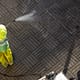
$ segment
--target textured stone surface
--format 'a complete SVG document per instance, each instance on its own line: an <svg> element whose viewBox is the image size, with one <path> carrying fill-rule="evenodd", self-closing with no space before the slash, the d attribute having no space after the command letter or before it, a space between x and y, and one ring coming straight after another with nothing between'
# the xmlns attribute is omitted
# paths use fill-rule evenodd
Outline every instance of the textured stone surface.
<svg viewBox="0 0 80 80"><path fill-rule="evenodd" d="M68 53L70 48L73 43L74 39L75 40L74 44L75 44L73 51L73 53L70 58L67 74L66 74L68 78L72 77L73 76L77 77L76 76L77 71L80 69L80 42L79 38L80 34L80 28L78 27L76 27L80 25L80 4L79 0L6 0L0 0L0 23L2 23L6 25L17 17L28 13L32 11L32 10L36 10L39 20L34 23L28 23L20 22L10 23L7 28L8 30L8 36L11 48L13 53L14 59L14 65L12 66L10 66L6 69L4 69L0 64L0 80L36 80L45 74L51 71L59 72L64 70L65 63L67 59L67 55L71 55L69 54ZM78 32L75 36L76 30L76 28L78 28Z"/></svg>

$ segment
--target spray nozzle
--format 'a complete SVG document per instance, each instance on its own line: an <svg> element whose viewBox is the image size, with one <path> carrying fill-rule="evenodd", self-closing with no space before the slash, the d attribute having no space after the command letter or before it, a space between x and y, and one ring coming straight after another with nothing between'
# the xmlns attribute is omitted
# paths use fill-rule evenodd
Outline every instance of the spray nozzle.
<svg viewBox="0 0 80 80"><path fill-rule="evenodd" d="M16 22L15 19L11 22Z"/></svg>

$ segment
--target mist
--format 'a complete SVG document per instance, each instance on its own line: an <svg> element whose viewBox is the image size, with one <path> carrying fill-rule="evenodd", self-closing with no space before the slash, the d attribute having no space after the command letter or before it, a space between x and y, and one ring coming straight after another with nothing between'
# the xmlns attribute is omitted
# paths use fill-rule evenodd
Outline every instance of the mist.
<svg viewBox="0 0 80 80"><path fill-rule="evenodd" d="M41 21L43 21L40 16L39 16L35 10L33 10L33 11L27 14L16 18L15 21L16 22L24 22L29 24L33 26L31 27L33 27L39 31L42 35L45 39L48 35L48 33L46 29L43 28L45 27L40 26L39 23Z"/></svg>

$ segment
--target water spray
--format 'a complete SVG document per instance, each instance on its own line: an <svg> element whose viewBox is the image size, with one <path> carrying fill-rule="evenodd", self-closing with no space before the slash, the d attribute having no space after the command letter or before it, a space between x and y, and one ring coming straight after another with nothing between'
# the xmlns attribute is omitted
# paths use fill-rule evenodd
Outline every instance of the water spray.
<svg viewBox="0 0 80 80"><path fill-rule="evenodd" d="M11 23L16 22L28 22L29 23L34 22L37 17L35 14L36 14L36 11L34 9L32 12L19 17L18 17L7 24L6 27L8 27Z"/></svg>
<svg viewBox="0 0 80 80"><path fill-rule="evenodd" d="M36 11L34 9L32 12L23 16L17 18L13 21L19 22L17 21L21 22L19 21L24 22L31 22L35 21L36 15L35 17Z"/></svg>

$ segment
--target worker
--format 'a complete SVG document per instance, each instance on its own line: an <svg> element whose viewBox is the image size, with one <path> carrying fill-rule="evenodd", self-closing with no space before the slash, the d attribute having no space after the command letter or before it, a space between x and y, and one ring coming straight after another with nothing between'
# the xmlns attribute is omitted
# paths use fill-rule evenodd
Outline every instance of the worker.
<svg viewBox="0 0 80 80"><path fill-rule="evenodd" d="M12 52L9 46L9 43L7 37L7 31L6 27L2 24L0 24L0 62L5 68L9 65L12 65L13 63L13 59Z"/></svg>

